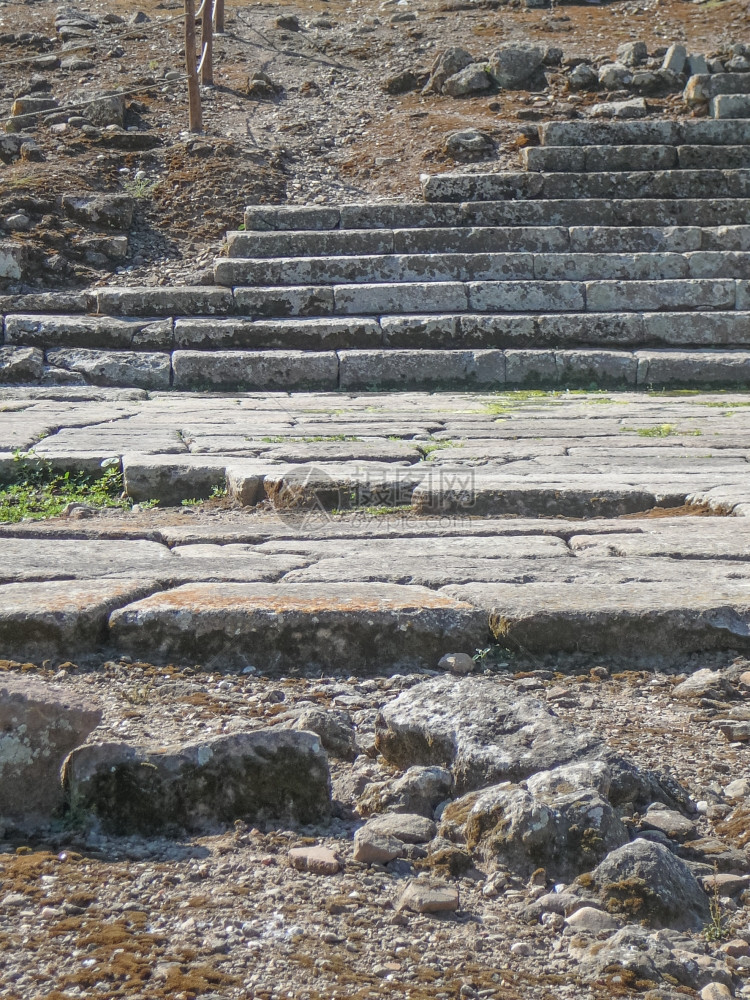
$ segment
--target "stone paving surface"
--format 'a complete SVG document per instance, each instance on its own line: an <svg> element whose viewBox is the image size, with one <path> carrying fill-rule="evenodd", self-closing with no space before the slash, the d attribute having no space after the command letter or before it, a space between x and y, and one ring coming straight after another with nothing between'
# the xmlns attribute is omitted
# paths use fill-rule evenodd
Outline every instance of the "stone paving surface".
<svg viewBox="0 0 750 1000"><path fill-rule="evenodd" d="M191 643L206 657L289 671L300 656L327 669L347 658L362 673L400 666L433 666L443 653L481 649L493 642L530 651L561 650L667 656L699 649L750 649L750 425L750 397L739 394L391 394L150 395L136 390L6 389L0 393L0 474L17 467L14 451L31 451L63 469L96 468L104 459L120 459L131 497L160 499L158 508L0 526L0 635L7 656L79 656L106 646L163 659L190 657ZM226 487L231 498L185 507L167 506Z"/></svg>

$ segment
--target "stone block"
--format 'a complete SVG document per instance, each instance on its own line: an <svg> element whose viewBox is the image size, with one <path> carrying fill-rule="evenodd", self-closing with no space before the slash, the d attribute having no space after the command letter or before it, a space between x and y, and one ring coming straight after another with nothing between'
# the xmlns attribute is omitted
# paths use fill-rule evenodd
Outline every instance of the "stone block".
<svg viewBox="0 0 750 1000"><path fill-rule="evenodd" d="M502 351L490 350L385 350L381 351L343 351L339 352L340 366L340 388L345 389L366 389L372 387L412 388L471 387L489 389L503 387L505 380L505 362Z"/></svg>
<svg viewBox="0 0 750 1000"><path fill-rule="evenodd" d="M594 122L553 122L539 126L540 136L543 146L577 146L674 145L679 141L680 123L676 121L639 121L609 124Z"/></svg>
<svg viewBox="0 0 750 1000"><path fill-rule="evenodd" d="M44 368L44 357L41 351L32 347L1 346L0 351L0 384L21 384L38 382L42 376Z"/></svg>
<svg viewBox="0 0 750 1000"><path fill-rule="evenodd" d="M317 317L333 315L334 309L334 294L331 288L308 285L302 286L234 288L234 304L237 312L248 316L269 318L278 317Z"/></svg>
<svg viewBox="0 0 750 1000"><path fill-rule="evenodd" d="M166 316L189 315L216 315L232 311L232 294L228 289L203 286L114 287L109 286L95 290L96 306L99 313L115 316Z"/></svg>
<svg viewBox="0 0 750 1000"><path fill-rule="evenodd" d="M67 754L82 743L102 720L102 710L91 701L61 687L32 677L7 674L0 677L0 822L3 827L15 827L26 830L57 817L63 803L63 797L60 769Z"/></svg>
<svg viewBox="0 0 750 1000"><path fill-rule="evenodd" d="M342 348L363 348L380 346L382 341L381 330L377 320L357 317L347 318L334 318L253 320L233 319L178 319L175 324L175 347L179 349L196 350L236 349L241 350L336 350Z"/></svg>
<svg viewBox="0 0 750 1000"><path fill-rule="evenodd" d="M582 147L572 147L558 146L556 147L526 147L521 150L521 161L524 169L531 171L545 172L550 171L583 172L586 168L586 150Z"/></svg>
<svg viewBox="0 0 750 1000"><path fill-rule="evenodd" d="M590 172L613 171L618 172L671 169L677 167L677 155L675 147L660 145L626 145L622 146L594 146L585 148L585 170Z"/></svg>
<svg viewBox="0 0 750 1000"><path fill-rule="evenodd" d="M119 349L136 348L140 350L172 349L172 320L168 319L146 321L137 319L119 319L107 316L68 316L19 314L5 316L6 342L44 348L56 348Z"/></svg>
<svg viewBox="0 0 750 1000"><path fill-rule="evenodd" d="M125 493L135 501L156 500L165 505L179 504L182 500L195 498L204 499L210 497L215 489L224 487L226 482L225 471L226 458L221 456L199 455L150 455L127 453L122 458Z"/></svg>
<svg viewBox="0 0 750 1000"><path fill-rule="evenodd" d="M686 261L688 265L691 278L734 278L741 279L750 273L750 256L747 252L729 251L697 251L686 254ZM738 280L736 308L744 308L740 301L743 282Z"/></svg>
<svg viewBox="0 0 750 1000"><path fill-rule="evenodd" d="M329 670L345 664L348 671L377 672L394 668L412 670L426 665L432 668L447 651L478 648L486 639L487 618L467 604L442 597L425 588L383 584L205 584L181 587L122 608L110 617L111 634L117 645L138 655L195 662L199 659L244 657L263 672L313 667Z"/></svg>
<svg viewBox="0 0 750 1000"><path fill-rule="evenodd" d="M656 282L634 281L609 281L587 282L586 287L586 310L593 312L641 311L685 311L693 309L710 309L714 310L733 309L735 305L735 282L731 280L694 279L690 280L669 280Z"/></svg>
<svg viewBox="0 0 750 1000"><path fill-rule="evenodd" d="M135 204L135 199L127 195L105 194L95 194L93 195L64 195L62 199L62 207L65 214L76 221L86 224L91 224L121 230L127 230L131 227Z"/></svg>
<svg viewBox="0 0 750 1000"><path fill-rule="evenodd" d="M582 284L571 281L547 281L470 282L468 286L469 294L469 308L476 311L500 312L585 311L584 288Z"/></svg>
<svg viewBox="0 0 750 1000"><path fill-rule="evenodd" d="M744 94L721 94L710 100L710 115L716 119L750 119L750 93Z"/></svg>
<svg viewBox="0 0 750 1000"><path fill-rule="evenodd" d="M321 231L338 229L340 220L340 213L338 208L324 206L288 205L283 206L263 205L250 205L245 209L244 222L246 231Z"/></svg>
<svg viewBox="0 0 750 1000"><path fill-rule="evenodd" d="M341 205L341 229L382 229L431 228L461 225L461 207L457 205L443 204L428 205L423 202L397 202L393 203L358 204Z"/></svg>
<svg viewBox="0 0 750 1000"><path fill-rule="evenodd" d="M527 345L542 348L567 347L577 345L587 345L599 347L636 347L646 342L642 316L636 313L628 314L601 314L552 314L536 316L535 320L537 335L535 342Z"/></svg>
<svg viewBox="0 0 750 1000"><path fill-rule="evenodd" d="M390 348L398 348L411 349L416 348L447 349L464 346L465 341L462 334L461 317L454 314L430 316L384 316L379 320L382 331L383 346ZM471 346L487 346L481 341L468 341Z"/></svg>
<svg viewBox="0 0 750 1000"><path fill-rule="evenodd" d="M718 384L744 386L750 385L750 351L714 351L706 350L690 352L671 351L653 352L641 351L637 352L639 363L638 385L658 385L680 384L698 386Z"/></svg>
<svg viewBox="0 0 750 1000"><path fill-rule="evenodd" d="M661 68L679 75L685 71L687 64L687 52L684 46L677 42L669 47L664 57Z"/></svg>
<svg viewBox="0 0 750 1000"><path fill-rule="evenodd" d="M547 281L585 281L593 279L616 280L660 280L688 277L689 265L682 254L652 252L648 253L601 253L539 254L534 257L535 277Z"/></svg>
<svg viewBox="0 0 750 1000"><path fill-rule="evenodd" d="M684 346L689 347L708 347L724 345L745 345L750 343L750 312L695 312L693 313L645 313L642 318L646 343Z"/></svg>
<svg viewBox="0 0 750 1000"><path fill-rule="evenodd" d="M466 285L458 282L423 282L419 283L339 285L334 287L336 313L352 315L377 315L399 313L421 313L462 311L466 309L467 301Z"/></svg>
<svg viewBox="0 0 750 1000"><path fill-rule="evenodd" d="M535 346L537 331L535 317L524 315L515 315L509 314L499 315L465 314L459 318L460 334L463 343L467 346L497 348Z"/></svg>
<svg viewBox="0 0 750 1000"><path fill-rule="evenodd" d="M333 351L321 352L286 350L256 351L221 351L207 352L183 350L173 352L174 387L178 389L267 390L335 390L338 386L338 359Z"/></svg>
<svg viewBox="0 0 750 1000"><path fill-rule="evenodd" d="M322 232L237 232L228 234L229 256L236 258L248 257L257 258L385 254L393 252L393 233L389 230L335 230Z"/></svg>
<svg viewBox="0 0 750 1000"><path fill-rule="evenodd" d="M107 616L116 608L143 597L154 588L145 580L112 578L107 580L79 581L25 582L0 586L0 646L5 657L23 660L39 660L49 657L73 658L97 652L105 641Z"/></svg>
<svg viewBox="0 0 750 1000"><path fill-rule="evenodd" d="M555 384L558 377L558 370L554 351L538 350L505 350L506 366L506 382L508 386L531 386Z"/></svg>
<svg viewBox="0 0 750 1000"><path fill-rule="evenodd" d="M22 243L17 243L11 240L0 240L0 279L7 279L13 281L20 281L25 275L27 259L27 249Z"/></svg>
<svg viewBox="0 0 750 1000"><path fill-rule="evenodd" d="M239 821L252 824L264 820L285 820L303 824L325 822L330 812L330 778L327 757L316 734L275 728L208 737L195 743L159 747L110 742L90 744L72 752L65 766L65 789L70 810L96 819L108 835L152 835L211 832Z"/></svg>
<svg viewBox="0 0 750 1000"><path fill-rule="evenodd" d="M746 146L696 146L680 146L677 150L680 169L744 169L750 167L750 149Z"/></svg>
<svg viewBox="0 0 750 1000"><path fill-rule="evenodd" d="M590 226L573 226L570 230L570 250L575 253L675 253L684 253L688 251L701 249L701 229L697 227L656 226L623 228L616 225L594 225Z"/></svg>
<svg viewBox="0 0 750 1000"><path fill-rule="evenodd" d="M55 348L46 352L46 360L52 366L80 374L88 384L107 386L121 386L155 390L169 388L171 379L171 363L169 354L143 351L92 350L81 348Z"/></svg>
<svg viewBox="0 0 750 1000"><path fill-rule="evenodd" d="M557 380L560 384L567 385L573 384L586 386L597 385L635 386L637 374L638 363L633 353L622 351L586 350L570 350L555 353L555 360L557 375Z"/></svg>

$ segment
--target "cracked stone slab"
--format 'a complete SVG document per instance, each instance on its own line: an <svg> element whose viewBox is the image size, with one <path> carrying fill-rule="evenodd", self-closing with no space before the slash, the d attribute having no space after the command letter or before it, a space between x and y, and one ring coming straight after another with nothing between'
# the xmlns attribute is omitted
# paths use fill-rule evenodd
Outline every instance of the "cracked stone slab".
<svg viewBox="0 0 750 1000"><path fill-rule="evenodd" d="M264 671L287 671L303 665L318 665L323 669L345 669L364 673L435 666L442 655L458 648L479 648L487 636L487 614L467 604L422 588L376 584L276 585L204 584L185 586L147 598L116 611L110 618L110 638L118 648L150 657L249 663Z"/></svg>
<svg viewBox="0 0 750 1000"><path fill-rule="evenodd" d="M154 584L142 579L114 578L106 581L95 580L12 583L0 586L0 646L5 657L26 660L39 660L53 656L71 658L95 652L106 643L108 618L113 610L144 597L155 589Z"/></svg>

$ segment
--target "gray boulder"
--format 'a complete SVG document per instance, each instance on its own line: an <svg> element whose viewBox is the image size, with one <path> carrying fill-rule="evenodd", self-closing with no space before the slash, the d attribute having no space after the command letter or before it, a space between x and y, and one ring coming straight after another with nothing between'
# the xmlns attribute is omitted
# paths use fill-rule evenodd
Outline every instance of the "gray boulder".
<svg viewBox="0 0 750 1000"><path fill-rule="evenodd" d="M606 909L655 926L669 926L679 929L695 929L703 927L710 917L708 897L688 866L663 845L642 839L638 839L611 852L594 871L581 877L577 883L587 891L595 890Z"/></svg>
<svg viewBox="0 0 750 1000"><path fill-rule="evenodd" d="M567 79L567 85L569 90L574 91L593 91L598 87L599 79L598 74L593 67L585 63L580 63L571 70Z"/></svg>
<svg viewBox="0 0 750 1000"><path fill-rule="evenodd" d="M75 750L66 760L63 774L68 806L77 815L90 816L105 832L114 835L171 833L206 831L241 820L248 822L277 818L288 822L315 823L328 817L330 810L330 777L326 755L316 734L274 728L220 736L191 744L158 749L119 743L94 743Z"/></svg>
<svg viewBox="0 0 750 1000"><path fill-rule="evenodd" d="M5 676L0 679L0 827L14 826L25 829L52 818L64 804L60 772L65 757L85 740L101 721L102 713L98 706L72 693L33 678Z"/></svg>
<svg viewBox="0 0 750 1000"><path fill-rule="evenodd" d="M486 91L492 87L493 82L487 71L485 64L473 63L447 79L443 85L442 92L447 95L457 98Z"/></svg>
<svg viewBox="0 0 750 1000"><path fill-rule="evenodd" d="M93 125L103 127L110 125L124 126L125 108L125 102L123 97L118 95L104 95L85 107L83 114Z"/></svg>
<svg viewBox="0 0 750 1000"><path fill-rule="evenodd" d="M628 842L628 833L609 802L591 786L560 791L563 785L542 787L536 792L507 782L479 792L473 792L451 804L444 810L440 832L443 837L466 844L466 848L486 863L500 863L517 871L530 871L542 865L560 875L576 874L590 869L611 851Z"/></svg>
<svg viewBox="0 0 750 1000"><path fill-rule="evenodd" d="M450 134L446 137L444 145L444 152L456 160L464 162L470 162L483 159L494 154L495 150L495 142L488 133L474 128L468 128Z"/></svg>
<svg viewBox="0 0 750 1000"><path fill-rule="evenodd" d="M350 714L342 710L328 710L316 708L303 709L293 723L293 728L312 732L318 735L324 748L333 756L345 760L353 760L357 754L354 726Z"/></svg>
<svg viewBox="0 0 750 1000"><path fill-rule="evenodd" d="M488 72L500 88L510 90L523 89L528 85L534 85L540 81L545 54L544 50L535 46L509 43L501 46L493 52L488 65Z"/></svg>
<svg viewBox="0 0 750 1000"><path fill-rule="evenodd" d="M430 77L424 89L424 93L440 93L445 82L473 63L474 59L469 52L459 47L450 47L439 54L435 60L431 69Z"/></svg>
<svg viewBox="0 0 750 1000"><path fill-rule="evenodd" d="M718 701L724 701L737 698L737 693L727 678L719 671L715 671L705 668L697 671L675 687L672 692L673 697L682 700L700 699L705 698Z"/></svg>
<svg viewBox="0 0 750 1000"><path fill-rule="evenodd" d="M676 985L698 989L712 980L731 985L731 977L722 961L706 955L701 942L673 931L654 931L644 927L630 925L623 928L604 942L593 943L580 953L576 951L585 979L596 980L606 973L612 976L619 971L627 973L639 980ZM670 992L669 996L679 997L684 994Z"/></svg>
<svg viewBox="0 0 750 1000"><path fill-rule="evenodd" d="M648 56L647 44L642 41L634 41L620 45L617 50L617 59L626 66L633 67L638 66L645 62Z"/></svg>
<svg viewBox="0 0 750 1000"><path fill-rule="evenodd" d="M606 90L619 90L628 87L632 80L633 74L623 63L616 62L614 63L606 63L600 67L598 75L599 84Z"/></svg>
<svg viewBox="0 0 750 1000"><path fill-rule="evenodd" d="M430 818L434 815L435 807L450 796L453 783L451 772L445 768L438 766L415 766L408 769L401 777L391 780L371 783L365 790L357 802L357 810L362 817L382 812L414 813Z"/></svg>
<svg viewBox="0 0 750 1000"><path fill-rule="evenodd" d="M36 382L41 378L44 368L44 356L41 350L33 348L6 346L0 348L0 384L7 383L23 383ZM0 260L2 252L0 248Z"/></svg>

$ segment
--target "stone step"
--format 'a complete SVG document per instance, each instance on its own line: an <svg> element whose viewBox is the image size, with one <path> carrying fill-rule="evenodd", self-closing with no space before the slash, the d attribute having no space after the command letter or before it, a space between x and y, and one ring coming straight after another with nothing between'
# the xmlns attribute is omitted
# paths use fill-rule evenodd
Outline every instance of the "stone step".
<svg viewBox="0 0 750 1000"><path fill-rule="evenodd" d="M389 255L360 257L253 259L241 261L218 259L215 264L217 279L234 287L234 312L256 313L261 289L257 287L266 283L278 289L278 295L264 311L264 315L282 315L284 294L291 294L291 286L312 284L320 286L388 282L413 282L567 278L575 280L610 279L656 279L686 277L743 277L750 274L750 253L740 251L692 250L686 253L646 249L658 235L677 246L703 240L700 230L658 234L624 231L625 240L638 248L636 252L502 253L445 253L410 255ZM592 240L588 233L578 231L570 236L575 244L604 242L603 235L597 232ZM615 231L611 238L616 239L621 231Z"/></svg>
<svg viewBox="0 0 750 1000"><path fill-rule="evenodd" d="M679 170L579 173L502 172L478 174L449 173L422 176L423 196L427 202L457 202L470 201L572 199L702 199L710 192L711 198L746 199L750 194L750 169L731 170Z"/></svg>
<svg viewBox="0 0 750 1000"><path fill-rule="evenodd" d="M335 231L320 234L308 232L228 233L229 256L215 261L214 279L220 285L235 285L248 282L242 277L245 260L302 258L338 260L333 266L344 269L345 281L352 272L347 258L407 256L426 254L549 253L571 250L575 252L630 252L710 250L750 250L750 226L731 226L731 217L721 217L720 212L700 213L692 225L686 212L683 225L665 224L664 204L653 203L655 208L653 224L630 226L607 225L598 221L594 212L581 211L576 225L506 226L485 225L438 228L369 231L365 230ZM750 217L749 201L738 203L748 208L736 213L743 220ZM704 223L707 213L711 222L721 219L719 227ZM185 314L201 311L185 309ZM261 279L267 285L270 279Z"/></svg>
<svg viewBox="0 0 750 1000"><path fill-rule="evenodd" d="M750 120L750 95L733 95L721 94L712 99L710 103L710 113L714 119L726 119L730 118L735 119L742 118Z"/></svg>
<svg viewBox="0 0 750 1000"><path fill-rule="evenodd" d="M274 391L374 389L498 389L507 386L566 385L609 385L639 387L670 385L692 386L721 385L743 387L750 384L750 350L624 350L582 349L575 350L511 349L435 350L430 349L292 350L176 350L171 353L56 348L44 352L33 348L0 347L0 363L12 365L12 354L21 354L27 365L13 380L13 384L91 385L162 390L167 389L211 391Z"/></svg>
<svg viewBox="0 0 750 1000"><path fill-rule="evenodd" d="M524 169L536 172L589 172L614 171L730 169L750 167L750 145L720 146L700 145L671 146L667 145L626 145L622 146L569 146L529 147L521 150L521 158ZM746 104L750 110L750 98Z"/></svg>
<svg viewBox="0 0 750 1000"><path fill-rule="evenodd" d="M170 354L174 351L327 351L359 349L402 349L624 347L631 348L665 345L685 347L740 346L750 344L750 310L689 310L686 298L681 311L630 310L619 306L621 298L628 305L628 285L617 282L560 288L560 283L551 283L562 308L587 294L596 305L602 296L615 297L612 311L569 311L524 313L511 305L534 305L535 282L520 291L513 282L507 284L504 312L499 307L502 290L476 283L471 292L477 302L481 295L490 300L484 313L471 309L399 314L392 308L397 304L389 286L364 286L364 295L384 294L391 309L377 316L293 317L255 320L245 317L191 317L155 322L113 319L110 326L98 317L9 316L6 326L6 346L1 348L10 357L31 353L26 373L32 381L42 376L46 351L47 363L84 381L103 379L103 384L128 384L128 376L146 381L134 383L150 389L170 386ZM138 333L156 327L164 333L162 338L149 338ZM642 282L637 294L647 298L653 282ZM549 296L544 295L540 303L549 309ZM131 349L137 337L138 350Z"/></svg>
<svg viewBox="0 0 750 1000"><path fill-rule="evenodd" d="M707 75L695 75L690 77L684 92L684 98L689 105L711 100L720 95L750 95L750 73L719 73Z"/></svg>
<svg viewBox="0 0 750 1000"><path fill-rule="evenodd" d="M542 146L655 145L707 145L730 146L750 143L750 123L743 120L727 120L719 122L708 120L668 121L638 121L618 122L552 122L538 126Z"/></svg>
<svg viewBox="0 0 750 1000"><path fill-rule="evenodd" d="M534 201L501 200L497 201L363 204L321 209L319 216L305 206L250 206L245 211L245 232L228 235L234 241L233 254L262 257L277 236L280 247L286 239L286 251L273 251L272 256L297 256L310 253L309 247L319 254L328 254L309 234L302 250L299 234L338 231L441 229L483 227L512 227L638 226L642 227L689 226L709 227L746 224L750 219L750 199L730 199L718 197L709 187L693 199L624 198L616 192L611 198L572 199L568 197ZM393 252L392 245L390 250L344 249L344 253L370 253ZM380 235L388 246L389 234L385 232ZM267 241L254 242L255 238L264 235ZM252 246L262 247L261 252L253 252ZM245 243L236 242L240 236L247 238ZM419 252L409 247L402 252Z"/></svg>

